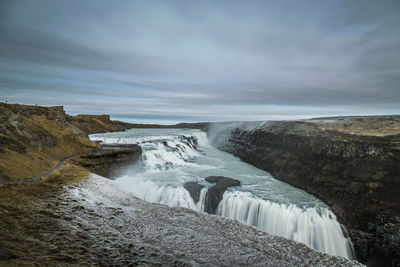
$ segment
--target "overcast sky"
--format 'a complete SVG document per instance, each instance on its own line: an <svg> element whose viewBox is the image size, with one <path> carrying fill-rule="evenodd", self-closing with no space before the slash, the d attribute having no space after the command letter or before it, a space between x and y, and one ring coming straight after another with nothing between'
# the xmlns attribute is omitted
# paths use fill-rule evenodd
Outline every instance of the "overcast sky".
<svg viewBox="0 0 400 267"><path fill-rule="evenodd" d="M111 114L113 118L142 122L160 122L289 119L333 115L376 114L400 114L400 1L335 0L331 1L187 1L110 1L0 0L0 101L45 105L63 105L68 113Z"/></svg>

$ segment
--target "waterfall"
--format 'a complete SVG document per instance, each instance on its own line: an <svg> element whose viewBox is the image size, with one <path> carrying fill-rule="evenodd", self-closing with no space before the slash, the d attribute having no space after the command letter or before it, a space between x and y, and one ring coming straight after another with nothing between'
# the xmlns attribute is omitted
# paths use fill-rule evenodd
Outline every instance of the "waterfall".
<svg viewBox="0 0 400 267"><path fill-rule="evenodd" d="M266 232L300 242L325 253L353 259L354 255L351 241L345 237L341 226L330 209L318 199L287 184L274 179L267 173L243 162L229 154L220 151L209 145L206 133L202 132L173 132L174 130L158 130L159 135L150 134L158 131L141 129L129 132L91 135L91 139L111 144L139 144L143 152L142 156L143 172L128 172L118 177L116 181L125 188L140 198L150 202L163 204L173 207L182 207L204 212L207 200L208 188L213 185L204 181L205 177L211 175L223 175L243 181L242 186L234 188L237 191L226 191L216 210L217 215L236 220L242 223L256 227ZM185 182L199 182L205 187L201 188L197 203L193 200L189 193L184 187Z"/></svg>
<svg viewBox="0 0 400 267"><path fill-rule="evenodd" d="M135 186L130 186L130 182L132 181L132 177L128 176L123 176L119 178L122 185L126 185L130 191L134 193L138 197L147 201L154 203L158 203L167 205L171 207L180 207L189 208L194 210L198 210L199 203L195 204L188 191L181 186L177 187L164 186L160 186L153 182L138 178L134 179Z"/></svg>
<svg viewBox="0 0 400 267"><path fill-rule="evenodd" d="M216 214L228 218L233 219L246 224L254 226L269 233L280 236L303 243L320 251L333 255L341 256L347 258L354 258L354 255L351 241L344 236L342 229L335 216L329 209L323 208L319 209L315 208L310 208L302 209L294 205L279 204L266 200L253 197L250 192L242 192L238 191L232 192L226 191L217 209Z"/></svg>
<svg viewBox="0 0 400 267"><path fill-rule="evenodd" d="M300 242L320 251L333 255L341 256L350 259L354 259L354 254L351 241L345 237L341 226L336 219L336 217L328 208L307 208L303 209L293 205L280 204L255 197L249 192L234 191L233 192L228 191L224 193L223 198L217 208L216 214L223 217L236 220L242 223L256 227L271 234L280 236L289 239ZM153 203L158 203L167 205L171 207L183 207L192 209L200 212L204 212L208 187L201 188L199 200L196 204L186 189L181 187L160 186L150 181L140 180L136 179L135 186L129 189L138 197ZM131 177L124 177L128 179Z"/></svg>
<svg viewBox="0 0 400 267"><path fill-rule="evenodd" d="M201 189L200 194L199 200L196 206L197 210L203 212L204 212L205 208L206 199L208 188L205 187Z"/></svg>
<svg viewBox="0 0 400 267"><path fill-rule="evenodd" d="M95 134L90 136L92 141L100 141L107 144L139 144L142 149L142 157L145 167L148 171L161 170L167 170L179 166L190 165L190 160L200 155L201 152L198 148L198 144L202 145L207 144L207 136L205 132L196 132L188 136L186 135L172 135L150 136L116 136L110 137L105 134Z"/></svg>

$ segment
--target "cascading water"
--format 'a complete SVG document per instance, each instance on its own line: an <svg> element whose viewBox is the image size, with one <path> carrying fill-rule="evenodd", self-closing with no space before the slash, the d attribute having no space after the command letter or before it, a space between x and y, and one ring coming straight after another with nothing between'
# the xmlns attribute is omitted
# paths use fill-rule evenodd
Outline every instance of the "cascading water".
<svg viewBox="0 0 400 267"><path fill-rule="evenodd" d="M204 212L207 198L207 189L213 185L203 181L205 177L213 175L230 177L241 181L241 186L227 189L216 211L217 215L237 220L243 223L251 225L267 232L300 242L326 253L352 259L354 257L351 241L344 235L344 231L329 208L323 202L303 191L275 179L268 173L252 166L227 153L218 150L208 144L206 133L195 130L169 129L135 129L123 132L91 135L91 139L109 144L139 144L143 151L143 159L141 168L135 168L115 178L118 183L138 197L151 202L164 204L174 207L184 207ZM195 202L189 193L184 187L185 183L194 181L206 187L200 190L199 200Z"/></svg>
<svg viewBox="0 0 400 267"><path fill-rule="evenodd" d="M269 233L275 234L286 238L306 244L318 250L345 257L352 256L351 243L343 234L342 229L335 216L329 209L310 208L302 209L294 205L288 205L276 203L266 200L255 198L248 192L226 192L217 210L217 215L237 220L246 224L255 226Z"/></svg>

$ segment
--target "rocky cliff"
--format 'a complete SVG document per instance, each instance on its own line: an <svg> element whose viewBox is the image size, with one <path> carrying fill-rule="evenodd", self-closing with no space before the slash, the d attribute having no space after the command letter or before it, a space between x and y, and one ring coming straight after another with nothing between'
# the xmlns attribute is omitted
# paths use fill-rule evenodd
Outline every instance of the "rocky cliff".
<svg viewBox="0 0 400 267"><path fill-rule="evenodd" d="M108 115L92 116L88 115L70 116L66 114L62 106L50 107L32 106L0 103L0 182L4 182L28 178L40 175L57 165L60 160L69 156L79 154L86 154L98 149L99 145L89 140L88 134L99 132L120 131L131 128L130 124L110 120Z"/></svg>
<svg viewBox="0 0 400 267"><path fill-rule="evenodd" d="M118 168L128 165L132 159L138 159L141 151L137 145L100 147L89 140L86 134L101 131L122 130L130 125L111 122L108 116L68 116L61 107L49 108L0 104L0 229L0 266L40 265L115 265L228 266L236 265L253 266L261 265L326 266L359 266L357 262L320 253L302 244L271 235L233 221L181 208L170 208L163 205L151 204L141 200L108 179L91 174L88 170L107 176L117 163ZM48 175L41 182L1 183L41 174L65 157L77 154L60 168ZM239 184L224 177L207 177L209 182L215 183L215 196L221 196L226 187Z"/></svg>
<svg viewBox="0 0 400 267"><path fill-rule="evenodd" d="M364 262L384 264L389 262L393 265L400 264L400 164L400 116L391 117L351 118L337 118L289 122L277 122L222 124L215 124L207 131L214 145L241 158L241 159L269 172L275 177L317 196L331 206L340 220L351 232L358 258Z"/></svg>
<svg viewBox="0 0 400 267"><path fill-rule="evenodd" d="M116 146L110 145L103 145L99 150L93 153L84 154L78 157L71 159L70 162L76 165L81 166L93 173L100 175L104 177L112 178L118 173L123 171L127 168L131 167L133 163L141 160L142 151L140 146L136 145L120 145Z"/></svg>
<svg viewBox="0 0 400 267"><path fill-rule="evenodd" d="M109 115L89 115L81 114L76 116L71 116L67 115L67 121L77 127L81 130L87 134L101 133L106 132L110 132L123 131L130 128L134 128L134 124L126 123L119 121L111 120Z"/></svg>
<svg viewBox="0 0 400 267"><path fill-rule="evenodd" d="M174 125L140 124L134 124L111 120L109 115L89 115L83 114L72 116L66 114L62 106L47 107L0 103L0 182L8 182L37 176L56 166L60 160L69 156L79 154L86 154L79 159L79 164L87 166L90 170L102 175L109 174L112 167L108 162L123 167L125 163L136 158L139 153L128 148L111 151L103 150L94 154L87 154L99 149L99 145L89 140L88 135L96 133L122 131L132 128L191 128L206 129L208 123L185 123ZM78 163L78 159L74 159L74 163Z"/></svg>

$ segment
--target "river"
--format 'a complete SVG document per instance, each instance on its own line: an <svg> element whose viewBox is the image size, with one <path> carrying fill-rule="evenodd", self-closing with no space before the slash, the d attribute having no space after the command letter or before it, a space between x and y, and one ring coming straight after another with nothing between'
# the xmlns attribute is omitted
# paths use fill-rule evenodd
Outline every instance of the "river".
<svg viewBox="0 0 400 267"><path fill-rule="evenodd" d="M354 258L353 248L344 228L340 225L335 216L328 206L320 200L304 191L276 179L268 173L242 161L238 158L228 153L218 150L209 144L206 133L198 130L186 129L133 129L121 132L90 135L92 141L101 141L106 144L139 144L143 150L142 161L119 173L114 178L115 182L138 197L150 202L159 203L174 207L184 207L203 212L207 195L207 188L213 186L203 179L209 176L222 176L234 178L241 182L240 186L232 187L227 190L218 206L216 214L227 218L234 219L243 223L254 226L266 232L303 243L320 251L333 255L341 256L350 259ZM200 195L200 200L196 203L191 197L188 191L182 186L186 183L195 181L205 186Z"/></svg>

